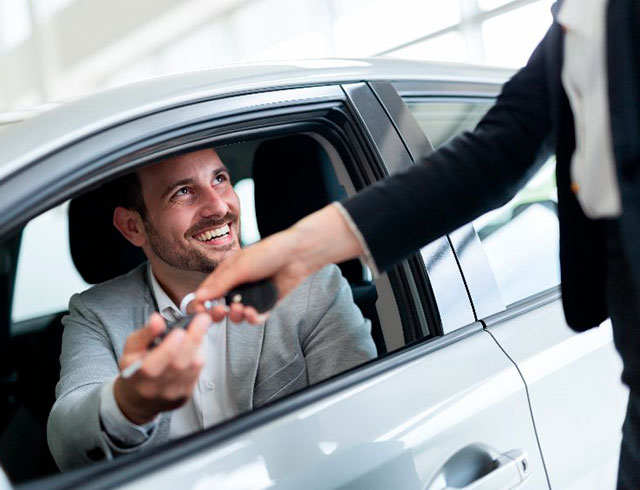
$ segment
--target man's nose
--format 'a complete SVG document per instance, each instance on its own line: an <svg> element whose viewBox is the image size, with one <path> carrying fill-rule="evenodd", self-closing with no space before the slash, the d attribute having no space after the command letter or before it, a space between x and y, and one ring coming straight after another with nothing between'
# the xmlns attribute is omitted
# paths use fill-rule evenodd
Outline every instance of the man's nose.
<svg viewBox="0 0 640 490"><path fill-rule="evenodd" d="M204 194L201 203L200 212L203 217L208 217L213 216L222 217L227 214L229 207L228 205L221 195L213 188L208 188Z"/></svg>

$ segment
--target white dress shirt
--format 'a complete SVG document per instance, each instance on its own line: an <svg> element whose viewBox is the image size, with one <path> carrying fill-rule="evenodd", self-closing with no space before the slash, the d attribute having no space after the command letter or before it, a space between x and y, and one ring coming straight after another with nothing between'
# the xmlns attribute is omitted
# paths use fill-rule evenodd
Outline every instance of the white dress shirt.
<svg viewBox="0 0 640 490"><path fill-rule="evenodd" d="M169 438L174 439L204 429L238 414L235 399L231 384L227 352L227 319L210 325L203 341L202 352L205 362L192 396L183 406L172 411ZM100 416L107 433L123 444L133 446L141 444L147 439L158 422L158 417L153 421L143 426L138 426L132 423L123 415L118 406L113 391L114 380L104 386L101 396ZM149 265L147 271L150 285L160 313L167 320L172 320L181 316L179 309L168 296L157 281Z"/></svg>
<svg viewBox="0 0 640 490"><path fill-rule="evenodd" d="M573 112L575 124L576 145L571 164L571 175L573 189L583 210L587 216L594 219L618 217L621 213L621 202L613 154L608 96L607 79L605 28L607 0L565 0L557 16L558 21L565 29L564 61L562 69L562 82L568 97Z"/></svg>

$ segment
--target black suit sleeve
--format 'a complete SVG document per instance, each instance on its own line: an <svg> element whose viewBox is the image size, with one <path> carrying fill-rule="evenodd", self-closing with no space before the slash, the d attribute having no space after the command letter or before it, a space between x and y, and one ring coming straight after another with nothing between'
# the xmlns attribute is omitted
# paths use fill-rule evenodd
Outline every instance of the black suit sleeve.
<svg viewBox="0 0 640 490"><path fill-rule="evenodd" d="M532 55L527 64L504 85L496 103L473 131L462 134L435 152L430 154L408 169L368 188L342 203L361 232L379 269L385 271L431 241L457 228L489 210L508 202L532 174L538 154L550 131L550 107L545 58L547 34Z"/></svg>

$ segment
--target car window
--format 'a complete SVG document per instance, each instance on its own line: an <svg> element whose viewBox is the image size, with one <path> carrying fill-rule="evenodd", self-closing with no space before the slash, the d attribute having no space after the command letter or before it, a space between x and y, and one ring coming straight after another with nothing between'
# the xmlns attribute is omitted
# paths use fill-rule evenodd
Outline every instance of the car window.
<svg viewBox="0 0 640 490"><path fill-rule="evenodd" d="M29 327L21 332L13 331L10 345L20 394L12 403L17 407L7 418L13 434L34 433L29 437L17 437L23 444L2 444L10 457L0 457L4 467L14 483L51 473L53 465L46 438L47 423L57 383L59 393L75 393L76 386L84 387L96 381L75 378L88 373L99 358L86 347L100 348L108 336L91 328L63 328L58 314L67 311L70 296L88 287L78 274L70 253L69 230L81 230L72 237L73 250L91 250L96 237L85 229L85 223L95 222L101 228L103 220L95 218L95 207L82 205L92 193L109 192L109 186L94 186L91 190L35 218L25 226L18 258L16 285L12 305L13 323L29 323ZM408 274L404 269L373 279L370 272L356 260L339 271L336 267L314 283L322 300L301 302L296 311L285 318L293 327L277 330L271 322L263 337L255 334L259 329L241 330L256 341L253 357L247 357L246 340L230 342L243 352L229 357L242 360L235 369L247 369L249 359L256 363L249 376L238 376L250 386L237 388L243 394L241 413L252 410L373 359L378 355L404 347L408 342L404 326L418 320L403 314L413 300L406 293L410 288L400 281ZM354 170L363 154L360 140L335 138L333 124L330 132L292 134L290 126L281 136L271 128L254 136L245 130L241 138L215 139L242 205L242 244L249 245L279 228L275 219L260 219L259 211L266 209L272 216L287 218L291 210L309 212L316 210L295 203L313 202L321 206L352 192L366 182L367 177ZM307 358L297 352L280 355L287 345L298 346L298 328L316 325L313 321L320 314L325 328L307 332L310 342L300 343L301 349L314 348L319 355ZM309 158L290 157L287 166L279 150L310 144L319 168L312 172ZM73 457L95 460L104 459L100 448L88 447ZM43 461L23 457L25 444L33 440ZM103 269L110 269L116 249L104 246ZM58 431L61 437L77 431L77 419L65 419L66 428ZM77 407L76 399L70 396L58 404L57 414L67 414L66 406ZM315 198L313 186L326 179L330 191ZM74 319L80 326L95 321L92 315L76 312ZM256 154L259 149L266 169L261 178L256 175ZM104 140L111 144L113 134L96 135L91 147L100 147ZM62 330L67 347L82 343L80 348L61 356ZM142 156L136 150L131 165L148 161L155 149ZM106 360L114 361L113 352L122 348L114 341L107 346ZM68 148L51 158L65 159L65 150L80 162L75 148ZM36 407L37 422L17 416ZM63 383L59 381L60 361L66 364L63 373L74 372ZM80 228L75 224L73 213L78 209L85 211ZM201 392L213 391L219 384L208 378ZM184 146L194 148L203 144L198 134ZM41 389L28 391L28 379L37 382ZM270 197L255 195L261 186L269 190ZM77 308L97 308L94 304L78 302ZM119 314L124 305L114 301L113 311ZM86 247L76 248L77 234ZM69 361L73 356L78 363L72 367ZM89 252L87 264L95 265ZM103 221L111 228L111 217ZM363 317L371 320L371 331ZM83 334L73 339L74 330ZM70 228L68 209L72 211ZM36 357L39 363L27 362ZM355 327L349 331L346 322ZM175 152L184 152L182 145ZM349 287L340 278L341 272Z"/></svg>
<svg viewBox="0 0 640 490"><path fill-rule="evenodd" d="M464 99L460 100L426 99L417 99L407 98L405 101L422 130L426 134L434 148L438 148L460 133L474 128L474 127L493 104L493 99Z"/></svg>
<svg viewBox="0 0 640 490"><path fill-rule="evenodd" d="M493 271L505 304L509 305L554 286L560 284L559 251L559 230L557 212L557 195L555 177L555 157L551 157L525 187L507 204L476 219L473 223Z"/></svg>
<svg viewBox="0 0 640 490"><path fill-rule="evenodd" d="M461 132L472 129L482 117L493 103L492 99L453 99L408 97L404 100L422 130L436 149ZM429 244L421 249L421 254L434 291L444 332L449 332L474 321L473 313L468 303L466 286L458 275L452 277L450 263L457 260L446 237Z"/></svg>
<svg viewBox="0 0 640 490"><path fill-rule="evenodd" d="M16 323L53 313L61 312L67 309L70 296L89 287L74 267L69 248L68 221L67 211L69 202L65 202L35 218L28 223L23 231L18 262L12 312L13 333L17 334Z"/></svg>
<svg viewBox="0 0 640 490"><path fill-rule="evenodd" d="M529 296L559 284L559 245L555 175L555 157L551 157L541 168L531 181L507 204L476 219L473 223L488 259L503 299L507 306ZM405 101L420 126L436 150L461 132L473 129L492 105L493 99L477 99L471 98L454 100L406 98Z"/></svg>

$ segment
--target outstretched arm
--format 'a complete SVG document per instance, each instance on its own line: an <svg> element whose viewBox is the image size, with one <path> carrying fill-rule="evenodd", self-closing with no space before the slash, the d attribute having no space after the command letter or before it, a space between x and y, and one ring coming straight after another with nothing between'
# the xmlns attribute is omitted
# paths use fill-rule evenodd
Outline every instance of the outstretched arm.
<svg viewBox="0 0 640 490"><path fill-rule="evenodd" d="M266 277L271 278L278 291L278 299L285 297L307 277L330 263L340 262L363 255L363 247L335 205L329 205L306 217L287 230L275 234L243 250L221 263L217 268L200 286L196 292L196 303L200 303L199 308L204 309L201 305L205 300L222 296L233 287L241 283L257 281ZM253 323L259 323L264 320L253 308L235 304L231 306L230 319L236 323L245 319ZM211 313L216 322L227 314L222 307L216 307Z"/></svg>
<svg viewBox="0 0 640 490"><path fill-rule="evenodd" d="M375 184L342 203L369 248L379 270L386 270L431 241L508 202L534 172L539 153L551 131L546 54L550 31L531 56L527 65L506 83L496 103L473 131L461 135L407 170ZM196 295L202 311L202 301L222 296L233 287L245 282L272 278L282 298L307 276L327 264L360 256L365 248L335 206L328 206L296 223L292 227L240 252L215 270L199 287ZM260 319L255 310L233 304L230 315L234 322L244 317L254 324ZM221 307L212 312L216 320L226 314Z"/></svg>

